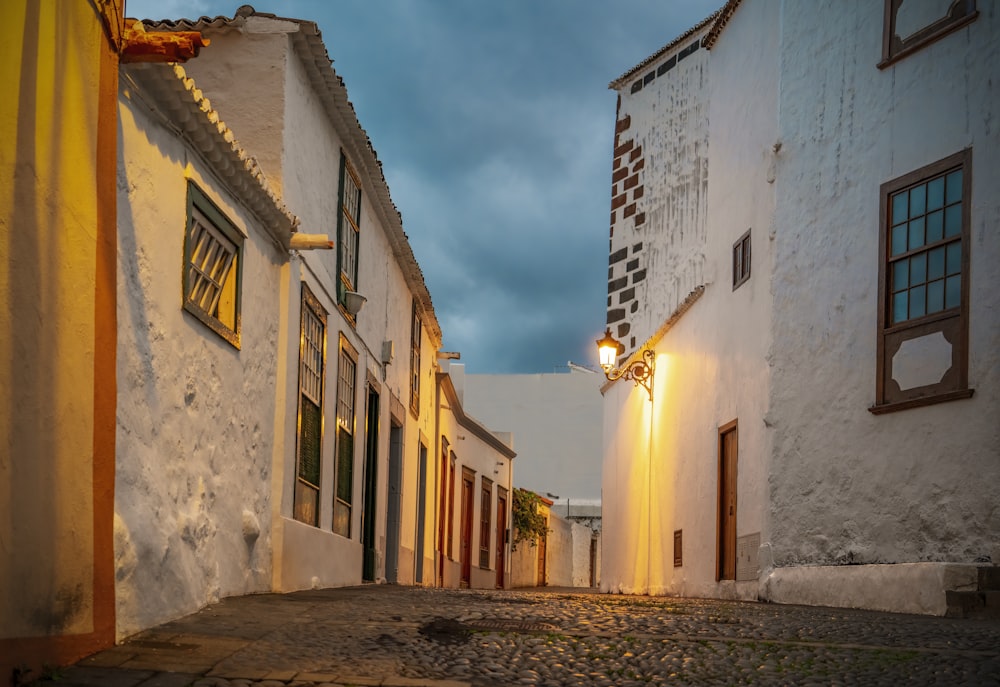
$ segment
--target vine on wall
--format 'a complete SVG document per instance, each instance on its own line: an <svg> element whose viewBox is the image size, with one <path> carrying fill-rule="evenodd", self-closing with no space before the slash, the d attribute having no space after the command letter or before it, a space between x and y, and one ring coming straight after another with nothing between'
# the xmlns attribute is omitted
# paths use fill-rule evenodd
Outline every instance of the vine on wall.
<svg viewBox="0 0 1000 687"><path fill-rule="evenodd" d="M525 489L515 488L513 492L512 509L512 515L514 534L512 545L512 550L516 551L519 543L528 542L531 547L536 546L538 539L545 536L550 530L547 525L547 519L541 511L542 502L540 497L533 492Z"/></svg>

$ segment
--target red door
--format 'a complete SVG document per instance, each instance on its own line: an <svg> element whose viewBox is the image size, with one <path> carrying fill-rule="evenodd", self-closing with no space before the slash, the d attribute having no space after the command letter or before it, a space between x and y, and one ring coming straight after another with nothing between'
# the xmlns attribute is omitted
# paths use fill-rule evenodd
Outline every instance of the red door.
<svg viewBox="0 0 1000 687"><path fill-rule="evenodd" d="M736 580L736 551L737 463L738 441L736 420L719 429L719 466L718 561L717 578L721 580Z"/></svg>
<svg viewBox="0 0 1000 687"><path fill-rule="evenodd" d="M498 488L497 516L496 520L497 524L496 537L496 588L500 589L504 589L504 573L506 565L506 521L507 499L506 490Z"/></svg>
<svg viewBox="0 0 1000 687"><path fill-rule="evenodd" d="M460 585L464 588L469 588L471 580L471 551L474 493L474 474L463 469L461 512L461 549L460 553L461 575Z"/></svg>

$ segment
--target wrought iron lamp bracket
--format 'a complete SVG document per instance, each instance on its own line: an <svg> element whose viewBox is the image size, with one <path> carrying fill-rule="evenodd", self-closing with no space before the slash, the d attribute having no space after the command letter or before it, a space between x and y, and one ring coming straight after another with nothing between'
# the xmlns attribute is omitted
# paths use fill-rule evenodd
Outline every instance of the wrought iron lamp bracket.
<svg viewBox="0 0 1000 687"><path fill-rule="evenodd" d="M606 377L611 381L622 379L633 381L637 386L641 386L647 390L651 402L653 397L652 380L655 369L655 354L651 349L642 350L642 359L636 360L618 370L609 369L605 371Z"/></svg>

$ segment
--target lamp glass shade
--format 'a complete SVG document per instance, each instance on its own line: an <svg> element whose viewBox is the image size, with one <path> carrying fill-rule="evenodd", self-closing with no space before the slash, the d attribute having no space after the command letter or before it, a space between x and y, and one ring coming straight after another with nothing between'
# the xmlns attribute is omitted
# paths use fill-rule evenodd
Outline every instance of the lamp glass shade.
<svg viewBox="0 0 1000 687"><path fill-rule="evenodd" d="M605 333L604 337L596 342L598 346L600 363L605 370L609 369L614 366L615 361L620 349L620 343L612 337L609 328Z"/></svg>

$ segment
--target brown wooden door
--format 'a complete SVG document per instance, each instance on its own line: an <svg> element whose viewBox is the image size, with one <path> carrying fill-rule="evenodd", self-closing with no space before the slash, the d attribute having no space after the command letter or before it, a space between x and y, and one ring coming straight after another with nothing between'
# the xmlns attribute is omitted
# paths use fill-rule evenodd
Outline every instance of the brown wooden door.
<svg viewBox="0 0 1000 687"><path fill-rule="evenodd" d="M496 588L503 589L505 585L504 574L506 563L506 531L507 527L506 520L507 501L506 490L498 488L497 510L496 545Z"/></svg>
<svg viewBox="0 0 1000 687"><path fill-rule="evenodd" d="M471 577L471 550L474 496L474 475L463 470L461 510L461 539L460 543L461 587L466 588L470 587Z"/></svg>
<svg viewBox="0 0 1000 687"><path fill-rule="evenodd" d="M537 548L537 586L546 586L547 582L546 575L546 559L547 533L539 537Z"/></svg>
<svg viewBox="0 0 1000 687"><path fill-rule="evenodd" d="M737 469L738 437L736 420L719 429L719 470L718 559L717 580L736 580L736 557Z"/></svg>

